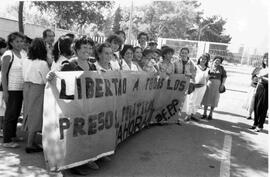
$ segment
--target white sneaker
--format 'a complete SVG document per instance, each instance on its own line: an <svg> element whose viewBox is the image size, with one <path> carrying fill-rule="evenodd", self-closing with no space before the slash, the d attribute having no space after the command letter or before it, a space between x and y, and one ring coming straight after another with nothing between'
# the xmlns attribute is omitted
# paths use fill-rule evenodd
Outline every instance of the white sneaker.
<svg viewBox="0 0 270 177"><path fill-rule="evenodd" d="M15 148L19 147L19 144L14 142L9 142L11 143L3 143L3 147L10 148Z"/></svg>

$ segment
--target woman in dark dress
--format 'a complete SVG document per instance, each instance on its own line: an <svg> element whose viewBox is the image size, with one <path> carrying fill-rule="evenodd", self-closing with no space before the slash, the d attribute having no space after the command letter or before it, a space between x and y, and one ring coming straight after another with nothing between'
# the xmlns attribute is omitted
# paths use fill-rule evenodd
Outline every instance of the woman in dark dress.
<svg viewBox="0 0 270 177"><path fill-rule="evenodd" d="M260 70L259 74L258 75L259 81L257 85L255 96L254 105L254 123L251 129L255 129L256 132L258 132L262 131L265 120L267 114L268 108L268 53L265 53L263 58L264 68Z"/></svg>
<svg viewBox="0 0 270 177"><path fill-rule="evenodd" d="M216 56L213 60L213 62L208 73L209 75L209 79L207 84L207 88L204 96L202 101L202 105L204 105L204 112L202 118L203 119L208 118L206 119L211 120L213 115L214 108L218 106L218 104L220 96L220 90L225 88L225 86L224 85L227 77L226 72L223 66L221 66L223 59L221 56ZM211 108L208 117L207 116L207 109L209 105Z"/></svg>

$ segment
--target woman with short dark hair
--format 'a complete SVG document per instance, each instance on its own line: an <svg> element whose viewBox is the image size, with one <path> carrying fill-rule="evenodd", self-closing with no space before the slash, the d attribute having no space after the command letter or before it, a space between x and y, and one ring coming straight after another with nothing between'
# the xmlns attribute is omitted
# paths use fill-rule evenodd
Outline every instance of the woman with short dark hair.
<svg viewBox="0 0 270 177"><path fill-rule="evenodd" d="M144 65L142 59L143 54L141 53L143 52L141 47L137 46L135 47L134 48L133 62L136 64L142 69Z"/></svg>
<svg viewBox="0 0 270 177"><path fill-rule="evenodd" d="M173 49L169 47L165 48L161 51L162 60L163 58L162 62L159 63L158 66L160 72L165 73L169 75L174 73L175 71L174 65L171 61L172 57L174 53L174 49Z"/></svg>
<svg viewBox="0 0 270 177"><path fill-rule="evenodd" d="M60 71L62 63L63 62L68 60L73 56L73 52L72 47L73 39L71 37L67 36L61 36L54 45L52 53L53 54L54 60L52 64L51 70Z"/></svg>
<svg viewBox="0 0 270 177"><path fill-rule="evenodd" d="M123 59L121 65L122 70L134 71L138 71L142 70L139 66L134 63L133 64L132 58L133 60L133 56L134 50L132 45L124 45L124 46L121 52L120 53L120 54Z"/></svg>
<svg viewBox="0 0 270 177"><path fill-rule="evenodd" d="M4 135L3 144L4 147L13 148L18 147L20 144L15 143L16 137L17 123L21 110L23 98L23 77L22 66L23 60L27 57L23 51L24 39L24 35L19 32L15 32L8 35L8 41L7 39L8 46L8 50L3 54L2 59L2 69L1 71L2 75L3 97L6 104L6 108L4 124L3 135Z"/></svg>
<svg viewBox="0 0 270 177"><path fill-rule="evenodd" d="M109 43L101 43L96 49L95 55L97 60L97 62L95 63L97 71L105 72L110 71L114 70L113 69L110 62L112 57L113 53L111 46Z"/></svg>
<svg viewBox="0 0 270 177"><path fill-rule="evenodd" d="M62 62L61 71L91 71L96 70L96 68L94 64L90 62L89 58L90 58L93 53L94 47L94 42L91 38L86 36L82 36L81 38L75 40L74 49L76 56L77 57L75 57L68 61L68 60Z"/></svg>
<svg viewBox="0 0 270 177"><path fill-rule="evenodd" d="M42 129L43 108L44 90L46 82L46 76L49 71L49 66L47 62L47 51L45 41L41 38L35 38L30 45L28 55L28 59L23 64L23 69L24 87L23 94L24 100L23 113L23 130L28 132L28 136L27 145L25 149L26 153L39 152L43 150L34 142L36 133L41 131Z"/></svg>
<svg viewBox="0 0 270 177"><path fill-rule="evenodd" d="M110 61L111 66L113 70L121 70L121 64L122 60L119 55L119 53L121 49L123 42L122 38L118 35L117 34L113 34L109 36L106 40L106 42L110 44L113 54Z"/></svg>

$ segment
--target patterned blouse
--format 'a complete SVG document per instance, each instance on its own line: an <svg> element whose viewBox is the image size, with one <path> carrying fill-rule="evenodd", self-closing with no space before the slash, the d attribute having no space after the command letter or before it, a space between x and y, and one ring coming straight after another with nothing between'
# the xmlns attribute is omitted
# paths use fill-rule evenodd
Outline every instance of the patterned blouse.
<svg viewBox="0 0 270 177"><path fill-rule="evenodd" d="M221 80L222 78L226 78L227 76L226 72L223 66L220 65L216 67L211 67L208 73L209 75L209 79L216 79Z"/></svg>

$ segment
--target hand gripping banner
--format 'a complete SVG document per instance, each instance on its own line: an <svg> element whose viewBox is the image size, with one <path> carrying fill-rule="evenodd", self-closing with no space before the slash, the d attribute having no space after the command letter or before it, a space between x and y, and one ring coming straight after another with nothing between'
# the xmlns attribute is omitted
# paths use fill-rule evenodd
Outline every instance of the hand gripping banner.
<svg viewBox="0 0 270 177"><path fill-rule="evenodd" d="M165 75L158 75L150 73L123 71L119 72L115 71L103 73L91 72L78 72L58 72L56 79L46 85L44 100L43 125L42 140L45 158L47 166L50 171L57 171L73 167L113 154L117 145L133 134L141 130L150 124L164 121L171 122L175 122L183 105L189 83L188 79L183 74L177 74L169 76Z"/></svg>

